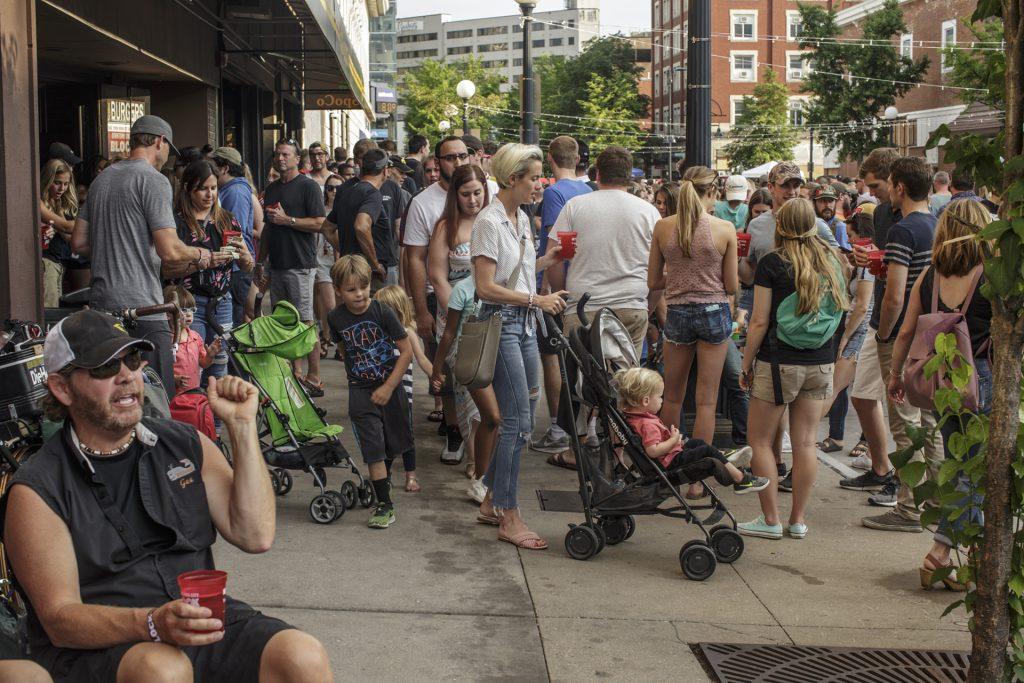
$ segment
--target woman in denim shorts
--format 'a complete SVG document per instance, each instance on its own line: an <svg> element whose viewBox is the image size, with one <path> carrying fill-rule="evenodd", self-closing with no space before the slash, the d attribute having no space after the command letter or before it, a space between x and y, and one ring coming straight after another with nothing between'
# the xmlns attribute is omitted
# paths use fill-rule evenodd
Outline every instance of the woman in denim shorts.
<svg viewBox="0 0 1024 683"><path fill-rule="evenodd" d="M716 173L707 167L695 166L684 172L677 199L677 214L660 220L655 226L648 271L648 286L651 291L664 290L668 309L664 332L667 343L664 348L665 392L661 416L665 424L679 427L681 406L685 396L690 369L695 357L698 361L696 396L696 417L691 437L710 443L714 437L715 408L733 322L729 301L739 287L736 232L732 223L710 215L717 195Z"/></svg>
<svg viewBox="0 0 1024 683"><path fill-rule="evenodd" d="M849 287L852 308L846 317L844 334L838 346L839 352L835 367L833 381L833 392L825 406L822 417L829 416L829 437L816 445L825 452L842 451L846 419L849 407L848 387L852 386L856 373L858 357L868 331L868 325L873 305L873 290L875 277L865 268L855 268ZM847 221L847 230L850 240L874 238L873 215L863 210L852 214Z"/></svg>

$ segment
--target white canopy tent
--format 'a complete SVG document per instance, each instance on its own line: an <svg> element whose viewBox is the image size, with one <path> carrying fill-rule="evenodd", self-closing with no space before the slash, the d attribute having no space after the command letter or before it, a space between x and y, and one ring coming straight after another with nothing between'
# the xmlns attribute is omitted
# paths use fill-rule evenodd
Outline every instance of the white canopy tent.
<svg viewBox="0 0 1024 683"><path fill-rule="evenodd" d="M744 171L742 172L743 177L756 180L762 176L768 174L771 170L778 162L772 161Z"/></svg>

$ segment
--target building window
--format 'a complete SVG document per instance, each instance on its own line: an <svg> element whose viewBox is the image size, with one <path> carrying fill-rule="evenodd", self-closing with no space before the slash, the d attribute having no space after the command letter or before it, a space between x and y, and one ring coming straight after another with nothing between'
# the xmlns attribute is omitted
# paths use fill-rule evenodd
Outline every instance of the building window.
<svg viewBox="0 0 1024 683"><path fill-rule="evenodd" d="M563 38L559 37L557 38L553 38L549 39L549 47L563 46Z"/></svg>
<svg viewBox="0 0 1024 683"><path fill-rule="evenodd" d="M803 127L805 122L804 113L804 101L801 99L791 99L789 103L789 121L790 125L798 127Z"/></svg>
<svg viewBox="0 0 1024 683"><path fill-rule="evenodd" d="M482 66L485 68L506 68L508 65L508 59L502 59L500 60L491 60L482 62Z"/></svg>
<svg viewBox="0 0 1024 683"><path fill-rule="evenodd" d="M438 54L438 49L424 49L420 50L398 52L397 57L399 59L412 59L436 57Z"/></svg>
<svg viewBox="0 0 1024 683"><path fill-rule="evenodd" d="M568 19L566 23L567 28L575 28L576 24L576 20L574 19Z"/></svg>
<svg viewBox="0 0 1024 683"><path fill-rule="evenodd" d="M941 32L941 44L942 50L940 58L941 70L944 74L952 69L947 65L947 61L945 52L947 47L956 44L956 20L947 20L942 23Z"/></svg>
<svg viewBox="0 0 1024 683"><path fill-rule="evenodd" d="M730 39L733 41L753 41L757 38L756 33L757 15L757 11L738 11L732 10L730 12L731 34Z"/></svg>
<svg viewBox="0 0 1024 683"><path fill-rule="evenodd" d="M536 39L532 41L532 46L535 48L541 48L545 47L545 41L542 37L541 39Z"/></svg>
<svg viewBox="0 0 1024 683"><path fill-rule="evenodd" d="M481 36L500 35L507 34L508 30L508 26L496 26L494 27L479 28L475 31L477 36Z"/></svg>
<svg viewBox="0 0 1024 683"><path fill-rule="evenodd" d="M900 52L901 56L913 59L913 34L902 34L900 40Z"/></svg>
<svg viewBox="0 0 1024 683"><path fill-rule="evenodd" d="M787 34L789 41L797 42L800 38L802 33L802 19L799 11L789 10L786 12L787 22Z"/></svg>
<svg viewBox="0 0 1024 683"><path fill-rule="evenodd" d="M447 39L452 39L471 38L473 35L473 29L466 29L464 30L458 30L448 31L446 34Z"/></svg>
<svg viewBox="0 0 1024 683"><path fill-rule="evenodd" d="M805 75L805 65L802 52L787 51L787 60L786 81L799 81L803 79Z"/></svg>
<svg viewBox="0 0 1024 683"><path fill-rule="evenodd" d="M746 104L745 98L742 96L731 96L731 124L735 125L741 117L745 110Z"/></svg>
<svg viewBox="0 0 1024 683"><path fill-rule="evenodd" d="M756 82L757 78L756 70L757 62L757 52L739 52L733 51L731 54L731 81L736 82Z"/></svg>
<svg viewBox="0 0 1024 683"><path fill-rule="evenodd" d="M653 75L653 93L656 98L661 96L661 76L660 72L655 72Z"/></svg>
<svg viewBox="0 0 1024 683"><path fill-rule="evenodd" d="M512 48L518 50L522 49L523 45L523 41L513 41Z"/></svg>
<svg viewBox="0 0 1024 683"><path fill-rule="evenodd" d="M573 46L576 42L576 38L572 36L568 38L568 45Z"/></svg>
<svg viewBox="0 0 1024 683"><path fill-rule="evenodd" d="M403 44L434 41L438 39L438 35L435 31L431 33L425 33L399 36L397 40L398 44Z"/></svg>
<svg viewBox="0 0 1024 683"><path fill-rule="evenodd" d="M447 55L457 55L468 54L472 53L472 45L467 45L465 46L451 47L447 48Z"/></svg>
<svg viewBox="0 0 1024 683"><path fill-rule="evenodd" d="M534 21L533 26L533 32L537 32L546 30L546 24Z"/></svg>
<svg viewBox="0 0 1024 683"><path fill-rule="evenodd" d="M503 42L501 43L494 43L482 45L477 45L477 53L486 53L498 51L504 51L508 49L508 43Z"/></svg>
<svg viewBox="0 0 1024 683"><path fill-rule="evenodd" d="M513 61L513 66L516 67L520 67L522 66L523 62L522 58L514 58Z"/></svg>

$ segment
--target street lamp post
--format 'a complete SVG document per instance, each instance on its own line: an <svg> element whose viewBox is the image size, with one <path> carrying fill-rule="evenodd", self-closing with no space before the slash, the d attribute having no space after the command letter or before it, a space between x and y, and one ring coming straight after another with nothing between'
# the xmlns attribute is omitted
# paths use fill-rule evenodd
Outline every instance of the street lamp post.
<svg viewBox="0 0 1024 683"><path fill-rule="evenodd" d="M534 126L535 94L532 61L532 14L538 0L516 0L521 12L523 20L523 57L521 85L522 119L522 134L521 138L523 143L533 145L537 144L537 136Z"/></svg>
<svg viewBox="0 0 1024 683"><path fill-rule="evenodd" d="M711 162L711 0L689 0L688 21L689 32L687 54L686 129L686 167L701 165L709 166Z"/></svg>
<svg viewBox="0 0 1024 683"><path fill-rule="evenodd" d="M899 114L897 107L890 105L885 110L883 115L885 120L889 122L889 141L890 147L895 147L895 127Z"/></svg>
<svg viewBox="0 0 1024 683"><path fill-rule="evenodd" d="M463 127L463 135L469 135L469 100L475 95L476 89L476 85L470 80L466 79L459 82L456 87L456 94L462 99L464 104L462 121Z"/></svg>
<svg viewBox="0 0 1024 683"><path fill-rule="evenodd" d="M673 181L674 165L674 137L675 119L674 115L675 85L675 74L684 72L683 66L675 66L670 70L669 77L669 115L668 140L669 155L668 170L668 180Z"/></svg>

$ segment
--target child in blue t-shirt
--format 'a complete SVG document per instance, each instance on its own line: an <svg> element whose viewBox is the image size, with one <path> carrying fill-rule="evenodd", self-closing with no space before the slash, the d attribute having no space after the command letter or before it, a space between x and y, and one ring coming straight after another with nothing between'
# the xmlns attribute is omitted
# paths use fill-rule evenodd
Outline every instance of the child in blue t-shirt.
<svg viewBox="0 0 1024 683"><path fill-rule="evenodd" d="M465 474L472 480L466 494L474 501L482 503L487 491L482 479L489 463L489 458L500 421L500 413L492 386L473 390L454 381L456 412L461 433L467 436L465 442L470 455L470 463ZM465 321L477 313L479 303L476 299L473 276L458 281L453 287L449 299L445 323L434 360L431 382L433 388L439 391L445 379L445 374L454 364L458 349L458 341Z"/></svg>

